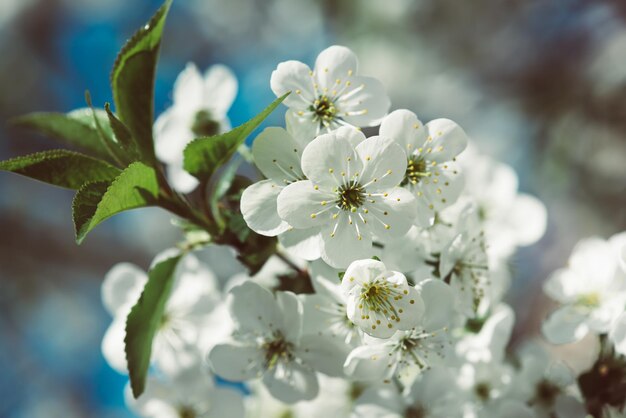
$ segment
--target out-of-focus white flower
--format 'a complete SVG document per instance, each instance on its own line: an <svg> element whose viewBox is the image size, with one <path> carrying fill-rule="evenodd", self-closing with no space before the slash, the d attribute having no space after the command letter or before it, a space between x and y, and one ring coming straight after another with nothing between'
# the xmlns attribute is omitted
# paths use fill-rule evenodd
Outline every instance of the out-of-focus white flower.
<svg viewBox="0 0 626 418"><path fill-rule="evenodd" d="M386 418L402 418L409 417L432 418L462 418L462 394L458 388L454 376L451 371L443 367L438 367L426 371L415 381L405 394L401 394L394 388L388 388L382 389L374 387L368 389L356 400L352 414L353 418L367 417Z"/></svg>
<svg viewBox="0 0 626 418"><path fill-rule="evenodd" d="M292 92L283 103L289 107L289 111L307 130L311 139L322 133L327 133L341 126L350 125L355 127L376 126L388 111L391 103L382 84L377 79L357 75L358 69L357 57L346 47L334 45L324 50L318 56L313 71L304 63L297 61L281 62L271 76L271 88L278 97L288 92Z"/></svg>
<svg viewBox="0 0 626 418"><path fill-rule="evenodd" d="M565 364L551 361L547 353L537 344L530 343L522 348L519 359L521 366L519 371L515 376L510 386L507 397L521 401L531 406L537 417L542 418L558 417L563 418L584 418L586 414L583 404L577 399L572 396L569 387L575 383L575 377L573 373Z"/></svg>
<svg viewBox="0 0 626 418"><path fill-rule="evenodd" d="M347 269L342 280L341 289L347 300L347 316L356 325L367 334L377 338L389 338L398 330L408 331L420 324L424 313L424 303L417 290L409 285L406 278L401 272L389 271L381 261L367 259L354 261Z"/></svg>
<svg viewBox="0 0 626 418"><path fill-rule="evenodd" d="M365 138L363 134L351 128L341 128L330 133L319 136L304 149L302 156L302 170L308 179L291 183L281 191L278 197L278 212L281 218L297 230L315 228L320 231L322 239L321 252L322 258L333 267L347 267L353 260L371 257L373 236L383 240L404 235L410 227L416 212L415 198L410 192L398 186L402 180L406 167L406 158L402 149L393 141L380 137Z"/></svg>
<svg viewBox="0 0 626 418"><path fill-rule="evenodd" d="M467 332L456 344L456 352L458 356L470 362L499 362L504 359L505 349L508 343L513 329L514 321L514 312L508 305L502 304L495 308L487 318L481 319L472 318L466 327ZM480 325L480 329L476 332L470 328L477 321Z"/></svg>
<svg viewBox="0 0 626 418"><path fill-rule="evenodd" d="M211 323L228 324L228 317L224 318L223 311L216 309L219 304L219 292L214 274L192 254L188 254L182 258L176 269L171 294L166 303L162 322L153 340L152 359L161 370L169 374L174 374L197 363L202 354L202 350L206 350L220 337L216 329L208 329ZM148 279L147 273L130 263L122 263L113 267L107 274L102 286L102 296L104 305L113 317L113 321L105 334L102 344L103 354L109 365L121 373L128 373L124 348L126 318L132 307L137 301Z"/></svg>
<svg viewBox="0 0 626 418"><path fill-rule="evenodd" d="M413 112L402 109L390 113L381 123L380 132L381 136L390 138L399 144L406 153L407 163L407 169L401 184L415 194L418 205L417 219L421 227L427 227L433 224L435 218L435 214L456 201L463 189L463 178L455 158L466 148L468 140L463 130L453 121L446 119L438 119L431 121L424 125Z"/></svg>
<svg viewBox="0 0 626 418"><path fill-rule="evenodd" d="M480 227L476 211L472 205L466 207L461 216L457 226L457 235L441 250L439 268L440 276L449 283L456 294L456 305L460 312L467 316L473 316L477 311L481 301L485 295L489 282L489 270L484 233Z"/></svg>
<svg viewBox="0 0 626 418"><path fill-rule="evenodd" d="M215 65L211 67L202 75L194 63L188 63L185 69L180 73L175 82L173 96L173 105L161 114L157 119L154 125L155 151L158 158L167 165L168 179L176 190L183 193L188 193L197 187L198 181L183 169L183 150L190 141L198 137L214 135L228 131L231 127L227 114L236 96L238 87L237 80L230 69L222 65Z"/></svg>
<svg viewBox="0 0 626 418"><path fill-rule="evenodd" d="M133 411L143 418L175 418L186 417L209 418L243 418L245 413L242 393L235 389L224 387L215 387L211 375L198 364L197 367L188 369L177 375L166 380L151 376L147 379L145 392L138 399L134 399L129 385L126 389L126 402Z"/></svg>
<svg viewBox="0 0 626 418"><path fill-rule="evenodd" d="M449 286L439 280L427 280L419 283L418 288L425 305L424 315L420 324L409 331L398 331L390 338L385 340L370 337L363 340L365 345L358 347L351 352L346 360L344 367L347 375L355 380L372 381L378 380L388 383L394 374L406 383L410 384L423 369L440 364L447 355L449 350L449 337L447 327L451 320L453 312L453 296Z"/></svg>
<svg viewBox="0 0 626 418"><path fill-rule="evenodd" d="M308 333L333 336L350 347L354 347L361 342L362 331L349 319L347 310L348 306L347 298L341 289L338 271L330 267L323 261L319 260L311 263L309 272L315 293L300 295L303 303L304 317L303 329Z"/></svg>
<svg viewBox="0 0 626 418"><path fill-rule="evenodd" d="M489 244L489 254L494 257L503 258L509 257L518 246L526 246L534 243L542 237L546 230L547 218L547 212L545 206L536 198L527 194L518 193L518 178L513 168L478 152L475 147L471 146L458 158L465 177L465 189L463 198L459 200L458 209L463 208L470 200L476 204L479 218Z"/></svg>
<svg viewBox="0 0 626 418"><path fill-rule="evenodd" d="M315 370L334 376L342 375L341 366L345 358L344 350L337 346L334 340L316 335L302 335L302 304L292 292L276 292L276 299L267 289L249 281L231 289L228 300L231 315L235 323L232 341L216 345L210 352L208 358L215 373L228 380L241 381L258 378L262 378L263 383L274 397L286 403L291 403L315 398L320 390Z"/></svg>
<svg viewBox="0 0 626 418"><path fill-rule="evenodd" d="M559 302L562 306L552 313L543 324L543 333L550 342L557 344L571 343L580 340L590 331L601 333L608 333L612 323L624 310L626 303L626 276L619 266L614 245L610 242L593 236L579 242L569 258L567 267L556 271L544 284L544 291L553 299Z"/></svg>
<svg viewBox="0 0 626 418"><path fill-rule="evenodd" d="M482 417L484 409L490 407L496 400L501 398L506 393L511 382L514 374L512 367L505 363L495 361L487 363L482 362L474 363L465 363L459 368L457 381L460 387L465 391L467 398L465 417L472 418Z"/></svg>
<svg viewBox="0 0 626 418"><path fill-rule="evenodd" d="M352 404L350 396L351 386L345 379L333 378L321 374L317 376L320 382L320 393L315 399L308 401L301 401L294 404L286 404L274 399L264 386L260 384L251 384L251 396L246 400L247 418L291 418L348 417Z"/></svg>
<svg viewBox="0 0 626 418"><path fill-rule="evenodd" d="M626 356L626 312L622 312L621 314L616 317L612 324L608 335L610 340L613 344L616 352L622 355Z"/></svg>

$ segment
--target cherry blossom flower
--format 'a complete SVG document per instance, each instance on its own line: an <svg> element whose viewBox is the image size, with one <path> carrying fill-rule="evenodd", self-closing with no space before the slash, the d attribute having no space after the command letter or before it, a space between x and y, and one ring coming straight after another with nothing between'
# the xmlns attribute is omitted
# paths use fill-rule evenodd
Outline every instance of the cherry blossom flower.
<svg viewBox="0 0 626 418"><path fill-rule="evenodd" d="M173 374L196 363L201 356L203 350L207 349L215 342L214 338L219 338L218 328L210 329L212 323L228 324L228 318L223 318L223 312L219 308L219 292L214 274L192 254L188 254L182 258L177 267L171 293L165 307L163 319L153 341L152 360L166 373ZM124 348L125 328L127 315L138 299L148 278L144 271L130 263L122 263L113 267L107 274L102 286L102 296L104 304L113 317L113 321L106 333L102 342L103 354L109 365L121 373L128 373ZM155 261L167 256L171 253L167 251L158 256ZM211 336L207 337L204 332L211 332ZM228 327L222 328L223 333Z"/></svg>
<svg viewBox="0 0 626 418"><path fill-rule="evenodd" d="M323 133L327 133L339 127L349 125L356 127L376 126L388 111L391 104L382 84L376 79L358 75L358 62L353 52L346 47L334 45L324 50L318 56L313 71L304 63L297 61L281 62L272 74L270 84L274 93L279 97L288 92L292 92L283 103L289 107L289 111L311 138Z"/></svg>
<svg viewBox="0 0 626 418"><path fill-rule="evenodd" d="M381 137L364 138L363 134L348 128L342 128L331 133L319 136L304 149L302 156L302 170L308 180L302 180L291 183L281 191L278 197L278 212L281 218L296 229L316 228L322 233L321 254L323 259L333 267L346 267L351 261L371 257L373 237L383 240L404 235L411 226L416 210L416 201L411 193L398 186L402 179L406 166L406 159L401 148L392 141Z"/></svg>
<svg viewBox="0 0 626 418"><path fill-rule="evenodd" d="M391 336L398 330L410 330L415 327L421 322L424 311L424 303L417 290L408 284L405 276L401 273L388 270L382 262L370 259L356 261L350 264L343 277L341 285L342 292L347 299L347 316L356 325L367 334L379 338L387 338Z"/></svg>
<svg viewBox="0 0 626 418"><path fill-rule="evenodd" d="M137 399L133 399L129 385L126 391L126 401L130 408L140 416L147 418L177 418L181 417L208 418L243 418L245 414L243 395L240 391L232 388L215 386L211 375L199 366L190 368L175 376L168 379L163 379L153 376L148 377L145 392Z"/></svg>
<svg viewBox="0 0 626 418"><path fill-rule="evenodd" d="M453 311L452 306L453 296L449 286L439 280L425 280L418 285L425 307L421 323L408 331L398 331L387 339L381 339L369 337L364 340L365 344L354 349L349 355L344 365L345 372L351 379L366 381L378 381L389 382L391 378L395 376L409 383L417 377L421 371L435 365L443 364L450 351L449 333L447 327L451 320Z"/></svg>
<svg viewBox="0 0 626 418"><path fill-rule="evenodd" d="M424 228L434 224L435 214L456 201L463 189L464 182L456 158L466 147L468 140L463 130L453 121L446 119L438 119L431 121L424 125L413 112L403 109L392 112L381 122L380 135L386 137L391 138L399 144L406 153L407 162L406 171L401 184L415 194L418 204L418 224Z"/></svg>
<svg viewBox="0 0 626 418"><path fill-rule="evenodd" d="M334 376L342 375L341 366L345 358L343 351L332 340L315 335L302 335L302 304L292 292L276 292L276 299L267 289L249 281L231 289L228 302L231 314L236 325L232 337L232 341L216 345L209 353L208 358L214 372L225 379L233 381L241 381L260 378L273 397L287 403L292 403L315 398L320 390L315 370Z"/></svg>
<svg viewBox="0 0 626 418"><path fill-rule="evenodd" d="M626 277L619 266L615 249L611 242L595 237L581 240L574 249L568 261L568 266L554 272L544 285L544 291L553 299L562 305L546 319L543 325L543 333L550 342L557 344L569 343L582 339L588 332L607 333L616 317L622 313L626 304Z"/></svg>
<svg viewBox="0 0 626 418"><path fill-rule="evenodd" d="M198 181L183 169L183 150L190 141L197 137L210 136L225 132L231 129L227 113L233 102L237 93L238 85L236 78L230 69L222 65L215 65L209 68L203 75L193 63L188 63L185 69L180 73L175 82L173 96L173 105L162 113L157 119L154 125L155 151L158 158L167 165L167 172L169 181L176 190L183 193L188 193L197 187Z"/></svg>

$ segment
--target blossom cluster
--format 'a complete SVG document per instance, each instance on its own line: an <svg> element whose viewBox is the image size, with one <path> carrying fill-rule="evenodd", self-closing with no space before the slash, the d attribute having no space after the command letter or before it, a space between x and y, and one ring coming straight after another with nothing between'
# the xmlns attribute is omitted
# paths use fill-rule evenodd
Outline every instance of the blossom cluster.
<svg viewBox="0 0 626 418"><path fill-rule="evenodd" d="M517 248L537 242L546 230L546 211L540 200L518 191L517 177L512 168L480 154L459 124L443 117L424 123L412 110L394 110L380 80L360 74L355 54L343 46L332 46L321 52L312 68L298 60L279 63L269 83L277 98L288 92L284 127L267 127L251 144L252 160L264 178L244 189L239 206L247 226L258 234L279 239L278 252L254 276L240 275L219 281L199 254L186 253L177 267L174 284L152 347L152 370L145 393L136 400L129 395L128 404L143 417L444 417L586 417L586 405L576 384L576 373L563 363L553 359L537 340L508 348L515 321L513 309L503 301L511 281L510 261ZM591 333L602 337L602 345L617 358L626 354L626 233L604 240L592 237L579 243L566 266L547 280L544 290L559 306L544 322L543 333L552 344L572 343ZM181 151L196 136L220 133L230 129L226 114L238 90L235 78L226 67L212 67L204 76L190 63L176 81L173 106L160 116L154 126L158 157L167 165L170 181L181 193L193 190L198 182L183 170ZM125 372L124 322L147 280L146 273L131 264L118 264L107 274L102 289L104 304L114 318L101 347L112 368ZM619 405L605 411L606 416L620 416Z"/></svg>

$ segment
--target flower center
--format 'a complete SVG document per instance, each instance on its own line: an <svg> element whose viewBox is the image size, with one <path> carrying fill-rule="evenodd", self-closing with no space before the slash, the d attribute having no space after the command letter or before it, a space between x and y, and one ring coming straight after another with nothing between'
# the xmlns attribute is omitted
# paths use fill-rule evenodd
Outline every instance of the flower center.
<svg viewBox="0 0 626 418"><path fill-rule="evenodd" d="M199 110L195 115L194 120L192 124L191 129L194 134L198 136L212 136L218 134L220 126L219 122L214 120L211 114L208 110Z"/></svg>
<svg viewBox="0 0 626 418"><path fill-rule="evenodd" d="M480 382L475 385L474 390L475 394L477 395L479 399L483 401L487 401L490 398L491 388L489 384L485 382Z"/></svg>
<svg viewBox="0 0 626 418"><path fill-rule="evenodd" d="M196 412L192 407L183 405L178 408L178 414L179 418L195 418L198 416Z"/></svg>
<svg viewBox="0 0 626 418"><path fill-rule="evenodd" d="M327 126L332 120L334 120L337 113L337 110L333 101L325 95L321 95L310 107L310 109L314 114L314 120L319 122L323 125Z"/></svg>
<svg viewBox="0 0 626 418"><path fill-rule="evenodd" d="M265 351L266 369L272 369L281 359L286 360L291 360L293 357L292 352L294 347L291 343L285 340L281 333L277 333L274 340L265 342L262 347Z"/></svg>
<svg viewBox="0 0 626 418"><path fill-rule="evenodd" d="M405 414L405 418L425 418L426 416L426 412L424 408L420 405L414 405L406 409Z"/></svg>
<svg viewBox="0 0 626 418"><path fill-rule="evenodd" d="M365 200L365 193L363 188L360 184L356 183L351 183L340 187L337 192L338 196L337 203L339 207L343 210L349 210L353 212L363 204Z"/></svg>
<svg viewBox="0 0 626 418"><path fill-rule="evenodd" d="M579 296L577 300L577 304L580 306L591 308L596 308L600 306L600 295L595 292L591 292L586 294Z"/></svg>
<svg viewBox="0 0 626 418"><path fill-rule="evenodd" d="M535 400L539 403L546 406L552 406L556 398L560 392L560 388L549 381L543 378L536 386L535 396Z"/></svg>
<svg viewBox="0 0 626 418"><path fill-rule="evenodd" d="M423 158L412 155L407 162L407 167L404 180L402 181L401 185L411 184L416 185L424 177L429 177L431 172L428 172L426 162Z"/></svg>

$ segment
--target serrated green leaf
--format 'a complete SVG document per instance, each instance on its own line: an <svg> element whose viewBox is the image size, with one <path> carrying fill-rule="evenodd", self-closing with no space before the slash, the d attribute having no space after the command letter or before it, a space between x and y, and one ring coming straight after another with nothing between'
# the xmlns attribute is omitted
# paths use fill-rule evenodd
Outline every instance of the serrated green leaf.
<svg viewBox="0 0 626 418"><path fill-rule="evenodd" d="M176 266L182 255L178 255L168 258L154 265L148 274L149 278L139 299L127 317L126 327L125 348L131 387L135 399L143 393L151 356L153 339L162 323L164 316L164 311L167 300L171 292Z"/></svg>
<svg viewBox="0 0 626 418"><path fill-rule="evenodd" d="M164 23L172 1L168 0L163 5L153 16L147 24L136 32L127 42L116 58L111 75L111 83L116 112L122 122L127 126L130 131L144 162L151 164L155 161L153 142L152 129L154 114L154 86L156 66Z"/></svg>
<svg viewBox="0 0 626 418"><path fill-rule="evenodd" d="M107 114L110 125L119 146L123 152L126 161L133 162L140 159L140 154L137 148L137 146L129 130L117 117L110 109L109 103L105 103L105 110Z"/></svg>
<svg viewBox="0 0 626 418"><path fill-rule="evenodd" d="M23 156L0 162L0 170L8 171L61 187L77 190L85 183L90 182L111 180L121 173L119 169L101 160L72 151L59 149L41 152Z"/></svg>
<svg viewBox="0 0 626 418"><path fill-rule="evenodd" d="M134 162L124 170L111 182L94 209L92 204L97 197L97 192L102 190L102 185L88 185L79 191L75 197L73 206L74 212L73 216L75 224L77 243L81 243L87 233L100 223L118 213L128 210L155 205L158 197L159 186L155 170L140 162Z"/></svg>
<svg viewBox="0 0 626 418"><path fill-rule="evenodd" d="M108 151L102 142L96 128L90 108L81 108L65 114L61 113L47 112L38 112L25 115L16 118L11 121L15 125L29 128L47 136L49 136L67 145L78 147L92 155L105 160L110 158ZM96 114L104 129L110 140L113 135L108 123L108 119L104 110L98 109Z"/></svg>
<svg viewBox="0 0 626 418"><path fill-rule="evenodd" d="M189 143L184 151L184 169L201 181L208 181L214 172L234 155L238 148L252 132L256 128L260 125L287 96L289 92L274 101L259 114L245 123L226 133L209 137L198 138Z"/></svg>
<svg viewBox="0 0 626 418"><path fill-rule="evenodd" d="M104 194L105 194L111 183L109 182L93 182L91 183L87 183L80 188L73 199L72 205L73 221L74 223L76 236L78 236L79 232L83 229L84 225L91 220Z"/></svg>

